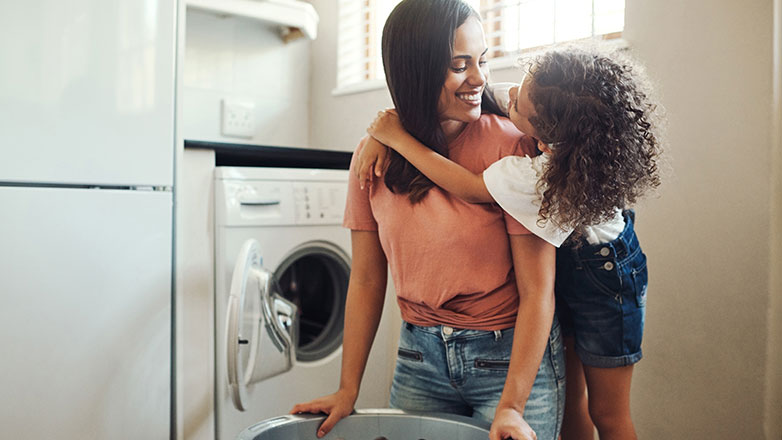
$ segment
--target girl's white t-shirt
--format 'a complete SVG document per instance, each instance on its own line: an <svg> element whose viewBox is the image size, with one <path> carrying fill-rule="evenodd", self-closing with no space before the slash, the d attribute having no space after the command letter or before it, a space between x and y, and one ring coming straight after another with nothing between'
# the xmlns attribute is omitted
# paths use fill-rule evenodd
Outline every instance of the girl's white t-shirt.
<svg viewBox="0 0 782 440"><path fill-rule="evenodd" d="M571 233L573 229L563 229L551 221L539 222L538 214L541 200L537 187L547 161L547 155L543 154L533 158L525 156L507 156L491 164L483 173L483 179L489 192L497 204L505 211L534 234L558 248ZM583 227L582 234L589 244L594 245L610 242L617 238L624 228L624 220L621 209L617 209L613 218L606 222L596 225Z"/></svg>

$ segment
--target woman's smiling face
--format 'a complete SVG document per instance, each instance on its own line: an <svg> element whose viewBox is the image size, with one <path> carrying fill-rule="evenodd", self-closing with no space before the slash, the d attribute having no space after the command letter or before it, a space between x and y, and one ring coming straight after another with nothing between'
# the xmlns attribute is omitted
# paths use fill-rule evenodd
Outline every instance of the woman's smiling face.
<svg viewBox="0 0 782 440"><path fill-rule="evenodd" d="M463 24L455 30L453 45L453 55L438 102L438 112L440 119L444 123L450 121L464 123L473 122L479 119L481 114L481 99L489 72L486 57L487 48L481 23L476 17L469 17Z"/></svg>

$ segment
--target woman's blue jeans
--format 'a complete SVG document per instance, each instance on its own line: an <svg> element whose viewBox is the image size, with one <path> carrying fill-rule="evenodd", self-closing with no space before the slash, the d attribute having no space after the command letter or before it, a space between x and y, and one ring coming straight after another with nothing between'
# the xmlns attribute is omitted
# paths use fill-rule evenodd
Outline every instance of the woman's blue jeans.
<svg viewBox="0 0 782 440"><path fill-rule="evenodd" d="M503 389L508 369L514 332L513 328L497 331L456 329L446 326L422 327L403 322L400 338L397 362L390 397L391 406L402 410L424 412L442 412L475 417L491 423ZM565 369L563 349L559 325L555 319L542 361L524 411L524 419L535 431L539 440L557 440L563 415L565 392Z"/></svg>

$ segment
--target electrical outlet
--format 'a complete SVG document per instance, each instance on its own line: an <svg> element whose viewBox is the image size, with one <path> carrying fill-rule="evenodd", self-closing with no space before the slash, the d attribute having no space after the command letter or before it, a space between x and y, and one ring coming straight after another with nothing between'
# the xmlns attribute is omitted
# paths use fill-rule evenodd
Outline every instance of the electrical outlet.
<svg viewBox="0 0 782 440"><path fill-rule="evenodd" d="M222 99L222 125L221 130L223 136L227 136L249 138L253 138L255 131L255 119L254 110L255 104L251 102L228 99Z"/></svg>

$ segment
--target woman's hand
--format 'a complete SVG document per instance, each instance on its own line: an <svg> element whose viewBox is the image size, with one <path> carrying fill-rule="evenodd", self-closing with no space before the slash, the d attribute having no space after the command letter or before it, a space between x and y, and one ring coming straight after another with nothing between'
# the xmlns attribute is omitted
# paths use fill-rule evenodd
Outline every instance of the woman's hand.
<svg viewBox="0 0 782 440"><path fill-rule="evenodd" d="M363 144L357 159L357 164L355 171L359 180L360 189L364 189L367 183L371 183L374 174L380 177L388 164L389 157L388 152L388 148L370 136L363 140Z"/></svg>
<svg viewBox="0 0 782 440"><path fill-rule="evenodd" d="M324 413L329 415L320 426L316 435L319 439L324 436L335 426L338 421L352 413L357 396L353 393L341 389L335 393L319 398L306 403L301 403L294 406L289 414L304 413L314 413L312 414Z"/></svg>
<svg viewBox="0 0 782 440"><path fill-rule="evenodd" d="M506 439L521 440L536 440L537 437L534 431L523 418L522 414L518 410L508 407L498 407L495 413L494 419L492 423L489 435L489 440L502 440Z"/></svg>

